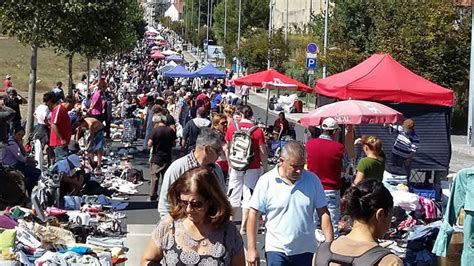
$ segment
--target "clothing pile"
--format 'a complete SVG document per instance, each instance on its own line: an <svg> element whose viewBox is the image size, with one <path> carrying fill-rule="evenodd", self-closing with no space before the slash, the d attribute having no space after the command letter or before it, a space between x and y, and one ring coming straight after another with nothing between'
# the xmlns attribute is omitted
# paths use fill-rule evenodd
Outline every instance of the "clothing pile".
<svg viewBox="0 0 474 266"><path fill-rule="evenodd" d="M128 250L124 243L125 232L122 228L125 214L115 211L125 208L126 204L113 201L105 196L94 197L86 196L82 198L70 197L65 199L68 208L74 208L69 210L50 207L45 210L32 210L16 206L6 210L4 214L0 216L0 248L2 252L1 262L10 261L12 265L20 265L14 263L19 262L24 265L118 265L128 259L125 254ZM43 211L44 220L40 219L37 213Z"/></svg>
<svg viewBox="0 0 474 266"><path fill-rule="evenodd" d="M405 265L432 265L435 261L435 256L431 251L439 231L441 225L440 221L443 215L443 210L440 202L412 193L408 192L408 187L402 183L400 184L389 183L385 181L384 185L390 192L393 198L394 204L394 209L391 226L386 236L387 239L393 241L386 246L395 254L404 259Z"/></svg>

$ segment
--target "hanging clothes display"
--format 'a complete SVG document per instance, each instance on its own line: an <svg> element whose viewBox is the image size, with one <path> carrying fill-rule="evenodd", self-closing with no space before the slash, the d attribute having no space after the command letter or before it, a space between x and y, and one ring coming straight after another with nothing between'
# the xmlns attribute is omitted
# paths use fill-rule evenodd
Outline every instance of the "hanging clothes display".
<svg viewBox="0 0 474 266"><path fill-rule="evenodd" d="M464 237L461 261L462 266L472 265L474 258L474 222L473 218L474 214L474 168L467 168L458 172L454 180L448 203L440 230L434 246L433 251L436 255L446 257L448 246L449 246L456 222L461 209L464 208L465 212L465 216L463 226L463 233Z"/></svg>

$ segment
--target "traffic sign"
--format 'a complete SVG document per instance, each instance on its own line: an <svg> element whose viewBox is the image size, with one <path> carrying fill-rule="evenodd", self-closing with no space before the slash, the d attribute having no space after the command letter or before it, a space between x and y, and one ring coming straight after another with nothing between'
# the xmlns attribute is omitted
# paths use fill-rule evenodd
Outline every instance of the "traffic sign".
<svg viewBox="0 0 474 266"><path fill-rule="evenodd" d="M306 58L317 58L317 54L311 53L306 53Z"/></svg>
<svg viewBox="0 0 474 266"><path fill-rule="evenodd" d="M308 69L312 69L314 70L317 66L317 59L313 58L306 58L306 66Z"/></svg>
<svg viewBox="0 0 474 266"><path fill-rule="evenodd" d="M317 54L319 52L318 47L315 43L312 42L308 44L307 47L307 51L308 53Z"/></svg>

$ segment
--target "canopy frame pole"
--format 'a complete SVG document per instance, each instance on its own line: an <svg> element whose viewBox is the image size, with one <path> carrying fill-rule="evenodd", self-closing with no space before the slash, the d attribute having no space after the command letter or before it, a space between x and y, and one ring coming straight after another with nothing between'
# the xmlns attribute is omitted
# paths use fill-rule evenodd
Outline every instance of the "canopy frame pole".
<svg viewBox="0 0 474 266"><path fill-rule="evenodd" d="M267 88L266 95L266 113L265 126L268 127L269 110L269 104L270 94L270 90L271 89Z"/></svg>

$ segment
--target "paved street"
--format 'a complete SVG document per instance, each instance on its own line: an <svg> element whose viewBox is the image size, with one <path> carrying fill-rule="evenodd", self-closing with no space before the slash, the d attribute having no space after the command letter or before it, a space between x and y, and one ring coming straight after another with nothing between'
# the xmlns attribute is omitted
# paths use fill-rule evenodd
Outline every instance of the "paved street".
<svg viewBox="0 0 474 266"><path fill-rule="evenodd" d="M138 188L139 194L133 196L129 199L130 204L127 211L127 227L128 231L127 240L128 247L130 248L128 265L137 265L140 258L150 236L150 233L159 219L157 211L157 202L148 202L149 185L147 181L143 185ZM471 167L474 160L474 149L466 145L465 136L452 136L453 150L450 169L453 173L465 167ZM259 119L264 122L266 113L265 104L265 97L262 92L258 95L252 94L249 102L254 111L254 117ZM135 158L133 164L144 170L144 175L147 180L149 175L147 158L143 153ZM298 140L302 140L305 136L305 128L295 123L295 128ZM277 117L277 112L269 111L269 124L272 124ZM292 122L296 122L302 114L288 114L287 117ZM259 236L259 244L260 250L263 250L263 235Z"/></svg>

